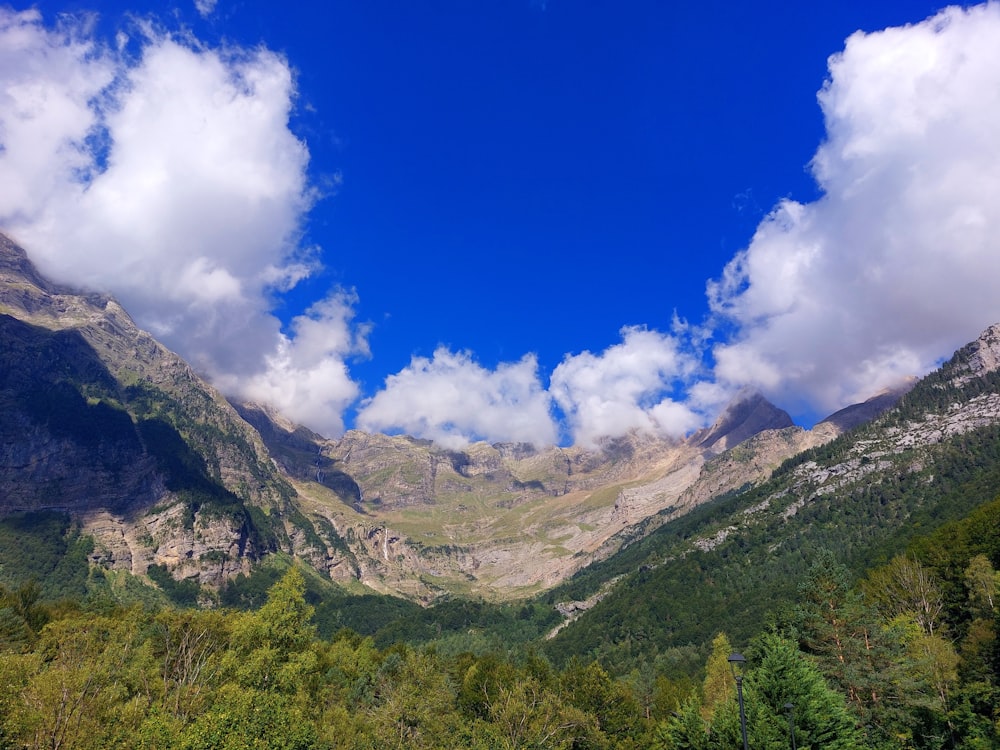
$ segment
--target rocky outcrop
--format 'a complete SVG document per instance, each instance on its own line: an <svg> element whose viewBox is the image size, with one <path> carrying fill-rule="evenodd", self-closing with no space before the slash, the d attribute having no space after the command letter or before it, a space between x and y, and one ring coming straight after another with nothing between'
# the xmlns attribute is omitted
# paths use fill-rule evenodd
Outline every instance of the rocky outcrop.
<svg viewBox="0 0 1000 750"><path fill-rule="evenodd" d="M768 498L757 511L762 510L775 501L787 502L787 494L796 498L783 512L786 518L793 516L809 503L852 487L865 485L886 472L903 475L922 471L930 461L929 454L939 444L983 428L1000 424L1000 394L997 390L995 373L1000 371L1000 326L992 326L973 342L959 350L950 362L922 382L905 384L898 396L910 395L911 405L898 398L894 402L900 409L884 410L857 433L843 458L835 462L803 461L791 470L788 486L781 494ZM947 388L955 388L943 399L937 398L937 392Z"/></svg>
<svg viewBox="0 0 1000 750"><path fill-rule="evenodd" d="M275 467L258 433L182 360L138 328L124 310L109 296L79 293L51 284L37 273L22 249L0 234L0 337L4 362L0 372L0 514L44 510L70 513L95 539L95 563L142 575L151 564L164 565L177 578L196 578L204 585L217 587L271 550L259 540L274 537L276 530L256 528L249 505L268 512L285 508L294 493Z"/></svg>
<svg viewBox="0 0 1000 750"><path fill-rule="evenodd" d="M0 337L4 350L4 366L0 371L0 512L121 508L132 503L151 505L167 491L131 417L119 406L96 395L113 393L118 385L83 337L75 330L52 331L25 323L6 315L0 315Z"/></svg>
<svg viewBox="0 0 1000 750"><path fill-rule="evenodd" d="M963 363L956 363L956 380L959 384L965 382L974 377L982 376L1000 369L1000 323L987 328L977 339L962 350L958 354Z"/></svg>
<svg viewBox="0 0 1000 750"><path fill-rule="evenodd" d="M836 432L811 432L786 425L789 417L757 395L741 398L714 427L686 440L671 440L636 433L603 441L594 449L475 444L460 451L443 449L428 441L350 431L340 441L319 441L302 455L321 454L328 465L357 482L358 494L325 499L317 481L296 482L299 497L312 498L310 516L335 526L352 544L365 582L414 596L414 579L424 583L419 599L444 591L474 591L488 596L526 594L555 585L590 562L607 556L708 499L767 477L781 461L799 450L833 438ZM765 429L727 451L725 445L765 425L783 425L777 429ZM372 536L389 542L381 548L367 541ZM374 531L359 533L359 522Z"/></svg>
<svg viewBox="0 0 1000 750"><path fill-rule="evenodd" d="M328 526L349 543L358 580L375 589L428 601L448 591L472 591L489 596L525 594L554 585L590 562L603 558L713 497L764 480L786 457L836 437L840 430L829 422L810 432L790 425L788 416L755 393L737 399L713 427L684 440L668 440L638 433L602 441L595 450L478 443L461 450L446 450L429 441L351 431L338 440L326 440L282 420L262 407L238 405L241 414L258 429L278 463L289 472L308 517L319 527Z"/></svg>

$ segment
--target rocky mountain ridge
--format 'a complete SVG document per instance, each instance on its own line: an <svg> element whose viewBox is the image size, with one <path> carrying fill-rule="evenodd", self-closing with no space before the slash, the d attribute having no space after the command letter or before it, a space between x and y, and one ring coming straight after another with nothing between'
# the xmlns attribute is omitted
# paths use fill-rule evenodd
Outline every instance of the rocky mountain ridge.
<svg viewBox="0 0 1000 750"><path fill-rule="evenodd" d="M796 602L803 568L823 552L859 575L901 554L946 559L949 551L940 545L960 544L962 520L977 518L987 536L994 531L988 507L995 507L1000 478L1000 327L991 325L977 340L958 350L948 362L920 380L890 408L830 441L822 442L785 460L766 480L698 506L675 523L664 525L618 553L585 569L547 595L566 619L552 635L548 653L559 655L599 653L611 663L627 663L655 643L658 648L701 642L720 630L743 639L758 631L763 618L774 614L774 601Z"/></svg>
<svg viewBox="0 0 1000 750"><path fill-rule="evenodd" d="M904 466L909 473L920 471L924 462L921 453L945 441L997 423L1000 418L1000 392L987 391L964 400L942 403L939 408L911 416L904 411L876 417L852 445L846 461L830 466L821 466L815 461L805 461L792 472L800 499L785 512L790 514L817 495L829 494L844 486L860 482L868 475L883 471L907 456ZM932 387L950 386L957 389L1000 370L1000 325L994 325L984 331L981 336L958 353L944 376L937 374L938 383L931 381Z"/></svg>
<svg viewBox="0 0 1000 750"><path fill-rule="evenodd" d="M785 458L835 438L846 428L891 406L902 390L804 431L758 393L743 394L708 428L680 441L634 434L604 441L596 450L478 443L456 452L414 438L349 432L336 441L321 437L256 404L230 404L177 357L140 329L112 298L57 287L38 275L22 249L0 234L0 335L5 344L0 396L0 515L43 510L69 512L96 541L92 563L145 577L152 565L215 590L278 552L299 557L328 578L348 586L401 595L426 602L448 594L504 597L524 595L552 587L592 561L603 559L709 499L764 480ZM983 345L978 367L995 367L993 345Z"/></svg>
<svg viewBox="0 0 1000 750"><path fill-rule="evenodd" d="M243 421L222 396L209 387L178 357L138 328L117 302L106 295L82 294L53 285L38 274L22 249L0 234L0 336L4 342L0 388L0 514L48 511L68 512L96 542L93 563L145 576L150 565L164 565L176 578L191 578L208 587L218 587L237 573L246 572L276 546L263 540L244 504L265 514L283 509L293 492L275 468L258 433Z"/></svg>
<svg viewBox="0 0 1000 750"><path fill-rule="evenodd" d="M311 517L322 517L348 539L368 539L366 558L381 555L380 567L369 569L362 563L360 579L375 590L396 591L427 601L444 592L484 595L528 594L551 587L594 560L601 559L709 498L766 477L785 457L837 435L836 429L809 431L793 426L789 417L757 394L745 394L721 415L714 426L680 441L633 434L604 441L598 450L552 447L540 449L524 444L473 444L462 450L446 450L430 442L403 436L373 435L351 430L338 440L325 440L293 426L276 424L260 409L245 404L240 409L260 430L277 462L284 467ZM329 501L331 492L350 503L337 507Z"/></svg>

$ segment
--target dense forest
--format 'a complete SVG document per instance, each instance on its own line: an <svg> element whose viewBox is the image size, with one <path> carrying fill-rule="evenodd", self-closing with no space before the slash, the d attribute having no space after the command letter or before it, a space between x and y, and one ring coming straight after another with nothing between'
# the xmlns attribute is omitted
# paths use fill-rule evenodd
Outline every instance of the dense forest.
<svg viewBox="0 0 1000 750"><path fill-rule="evenodd" d="M175 606L136 594L128 607L109 594L115 582L84 580L86 542L51 518L50 539L63 538L68 550L48 550L52 560L62 560L46 579L47 590L83 588L85 595L54 600L34 581L0 589L0 748L734 748L741 744L735 682L727 658L735 650L747 658L742 682L748 743L751 748L788 748L793 734L797 748L988 748L1000 746L1000 645L997 640L1000 548L1000 499L911 542L907 552L857 578L829 551L818 551L794 583L795 595L773 605L743 641L718 631L708 642L647 648L648 658L617 675L596 660L549 658L543 640L530 636L546 624L540 604L452 606L440 638L418 629L411 643L380 631L379 623L398 622L403 611L370 610L367 625L321 633L323 603L310 594L309 572L291 563L257 602L244 580L242 594L212 609ZM496 616L492 640L476 636L479 621ZM16 542L17 526L7 521L3 546ZM23 564L45 567L44 548Z"/></svg>

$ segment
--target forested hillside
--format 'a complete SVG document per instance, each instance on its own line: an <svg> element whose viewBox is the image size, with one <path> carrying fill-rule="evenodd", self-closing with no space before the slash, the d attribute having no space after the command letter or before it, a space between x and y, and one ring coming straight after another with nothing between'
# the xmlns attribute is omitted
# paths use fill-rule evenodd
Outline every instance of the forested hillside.
<svg viewBox="0 0 1000 750"><path fill-rule="evenodd" d="M998 746L997 572L1000 548L1000 327L995 326L874 420L782 463L754 442L763 435L790 454L800 427L766 431L721 453L693 438L683 444L620 441L599 453L576 452L560 471L582 485L576 496L544 458L531 476L504 469L504 451L530 463L539 457L519 446L479 446L480 462L407 439L353 437L345 454L325 455L310 437L271 455L261 434L179 360L138 330L111 299L60 292L35 277L22 254L13 254L7 299L34 323L0 315L8 348L0 385L4 404L4 514L0 521L0 748L220 748L253 747L732 748L739 728L727 658L733 650L747 655L746 698L751 747L786 747L794 720L800 747L977 748ZM527 490L564 506L560 518L595 531L573 510L595 498L632 543L538 597L499 603L451 593L434 584L440 573L372 513L390 494L368 495L342 468L363 465L391 477L400 519L438 524L423 533L431 540L472 497L488 517L535 519L527 526L481 527L502 546L538 523ZM387 578L402 573L435 595L433 607L372 591L394 591ZM673 479L709 480L721 468L727 479L691 500ZM440 478L457 506L431 493L413 507L412 488L433 488ZM433 544L438 557L456 554L475 571L476 557L467 548ZM627 513L655 500L662 512L630 527ZM399 442L421 461L394 465L384 451ZM595 557L559 547L574 569ZM497 477L507 493L502 503L483 489ZM684 460L680 469L660 454L677 449ZM319 494L306 501L296 488L306 482ZM493 562L511 574L516 558Z"/></svg>
<svg viewBox="0 0 1000 750"><path fill-rule="evenodd" d="M36 271L25 250L0 233L0 518L31 512L70 514L71 526L93 541L90 562L110 572L124 571L155 584L176 603L212 602L242 574L267 578L271 556L293 555L349 591L401 596L425 604L454 596L515 599L536 595L718 493L764 479L784 458L835 436L846 425L892 403L897 394L860 405L812 432L792 425L789 415L753 391L738 394L710 427L682 438L638 432L603 438L590 447L476 442L457 450L405 435L381 435L352 429L335 440L314 433L267 406L241 401L231 403L193 368L136 325L116 299L53 284ZM22 580L0 571L0 583L19 584ZM726 461L737 447L742 459Z"/></svg>
<svg viewBox="0 0 1000 750"><path fill-rule="evenodd" d="M757 632L778 603L797 600L797 582L819 550L828 550L856 576L906 550L913 538L964 516L993 498L1000 487L1000 427L974 410L957 418L956 404L982 404L982 414L995 413L1000 374L966 377L972 349L966 347L943 368L917 385L893 410L826 445L806 451L785 462L766 484L719 499L669 524L617 556L588 568L548 595L552 601L586 599L611 580L618 581L604 599L558 635L546 650L558 662L575 655L596 658L612 666L638 663L665 647L704 643L720 628L742 641Z"/></svg>
<svg viewBox="0 0 1000 750"><path fill-rule="evenodd" d="M34 583L0 593L0 747L119 748L662 748L731 748L739 745L739 719L727 656L740 647L748 659L744 682L748 734L751 748L787 748L793 723L798 748L981 748L997 746L1000 661L997 630L999 499L915 542L910 551L871 571L858 583L830 552L817 553L803 574L790 582L795 596L771 603L770 614L745 641L717 631L705 649L652 644L644 665L616 677L597 661L575 658L557 667L532 645L513 650L453 651L445 641L417 646L400 643L385 648L347 628L330 637L318 637L304 575L293 566L270 589L265 603L256 611L179 609L150 603L123 608L104 595L44 604Z"/></svg>

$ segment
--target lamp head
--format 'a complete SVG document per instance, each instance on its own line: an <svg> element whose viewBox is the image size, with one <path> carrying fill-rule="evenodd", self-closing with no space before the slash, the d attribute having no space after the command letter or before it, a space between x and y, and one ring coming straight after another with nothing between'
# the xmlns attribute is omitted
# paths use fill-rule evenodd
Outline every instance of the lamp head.
<svg viewBox="0 0 1000 750"><path fill-rule="evenodd" d="M728 658L728 662L730 665L734 677L738 679L742 677L746 661L745 657L739 653L732 653Z"/></svg>

